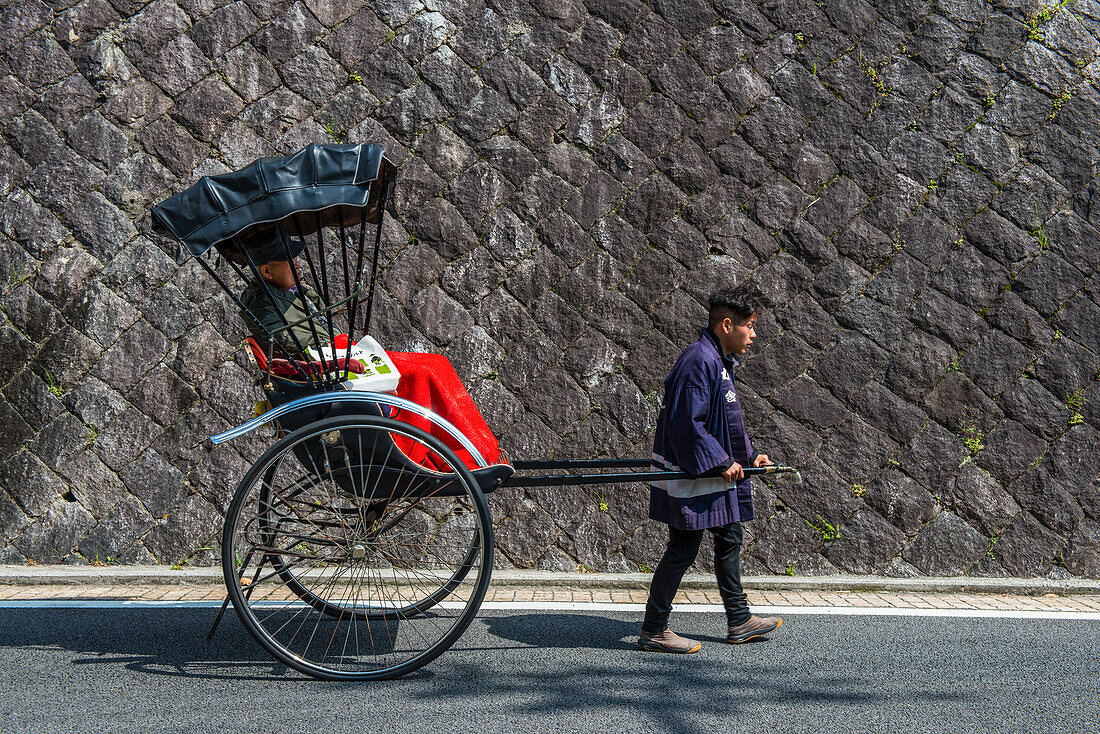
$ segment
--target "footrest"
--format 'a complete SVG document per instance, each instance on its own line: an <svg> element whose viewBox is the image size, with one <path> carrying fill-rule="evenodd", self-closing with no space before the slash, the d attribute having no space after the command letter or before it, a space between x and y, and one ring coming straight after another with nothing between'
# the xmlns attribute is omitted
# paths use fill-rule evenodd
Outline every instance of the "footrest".
<svg viewBox="0 0 1100 734"><path fill-rule="evenodd" d="M515 471L512 466L505 464L495 464L486 467L473 470L472 473L475 479L484 493L488 494L494 491L508 479L514 475Z"/></svg>

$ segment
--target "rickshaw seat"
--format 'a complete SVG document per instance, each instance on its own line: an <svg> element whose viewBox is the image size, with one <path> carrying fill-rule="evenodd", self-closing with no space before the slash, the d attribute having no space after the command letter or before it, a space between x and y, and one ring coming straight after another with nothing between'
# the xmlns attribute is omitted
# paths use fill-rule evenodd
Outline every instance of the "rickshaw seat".
<svg viewBox="0 0 1100 734"><path fill-rule="evenodd" d="M268 359L266 354L253 337L246 337L245 342L249 347L257 367L262 371L269 371L278 376L292 378L301 378L302 372L319 375L324 373L325 367L319 360L308 361L279 358ZM360 360L337 357L335 369L340 370L345 369L345 364L348 371L357 374L361 374L365 371L365 367ZM329 368L333 367L330 362Z"/></svg>
<svg viewBox="0 0 1100 734"><path fill-rule="evenodd" d="M439 353L386 352L401 374L396 395L429 409L447 420L473 444L489 465L500 465L504 459L497 440L448 359ZM468 468L475 470L478 465L467 449L436 423L409 411L398 410L390 416L418 427L445 443ZM258 369L265 372L270 362L272 374L290 381L284 384L308 388L308 383L298 383L301 376L291 360L279 359L268 360L263 350L252 337L245 337ZM435 464L433 457L419 443L396 436L396 445L412 460L430 469L445 470ZM320 363L297 361L298 365L321 371ZM356 371L357 360L352 360L351 370Z"/></svg>

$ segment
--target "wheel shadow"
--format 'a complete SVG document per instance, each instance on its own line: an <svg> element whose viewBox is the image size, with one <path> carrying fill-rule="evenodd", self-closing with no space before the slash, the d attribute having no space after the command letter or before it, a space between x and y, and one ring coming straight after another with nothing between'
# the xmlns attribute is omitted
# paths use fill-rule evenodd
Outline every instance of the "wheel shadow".
<svg viewBox="0 0 1100 734"><path fill-rule="evenodd" d="M120 665L130 670L156 675L217 680L284 680L295 673L273 659L251 637L240 623L232 609L228 609L210 644L204 640L217 612L213 607L185 608L142 608L40 609L0 609L0 647L39 650L64 650L74 654L71 663L75 666ZM33 615L33 622L28 624L28 615Z"/></svg>

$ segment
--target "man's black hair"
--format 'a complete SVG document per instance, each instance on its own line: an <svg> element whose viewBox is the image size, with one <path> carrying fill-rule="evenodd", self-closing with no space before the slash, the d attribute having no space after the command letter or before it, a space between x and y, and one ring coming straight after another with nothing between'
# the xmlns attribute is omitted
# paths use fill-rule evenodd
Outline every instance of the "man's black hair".
<svg viewBox="0 0 1100 734"><path fill-rule="evenodd" d="M727 287L721 288L712 293L708 300L709 318L709 325L712 327L720 323L726 318L730 318L737 324L752 316L761 312L763 307L760 297L754 290L747 286Z"/></svg>

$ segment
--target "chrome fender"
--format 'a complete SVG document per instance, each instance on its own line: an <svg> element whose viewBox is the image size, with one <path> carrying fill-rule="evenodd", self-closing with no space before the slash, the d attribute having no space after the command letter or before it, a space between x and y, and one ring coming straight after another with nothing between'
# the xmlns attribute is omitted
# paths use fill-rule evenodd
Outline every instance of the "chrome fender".
<svg viewBox="0 0 1100 734"><path fill-rule="evenodd" d="M436 413L414 402L389 394L364 391L337 391L312 395L289 402L241 425L209 438L210 444L217 445L242 436L282 416L300 409L319 406L335 402L358 402L385 405L408 411L425 418L442 428L468 452L480 468L488 467L488 463L470 440L451 423Z"/></svg>

